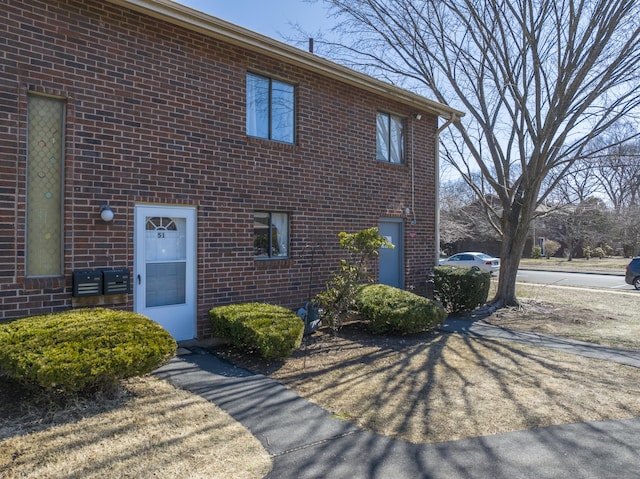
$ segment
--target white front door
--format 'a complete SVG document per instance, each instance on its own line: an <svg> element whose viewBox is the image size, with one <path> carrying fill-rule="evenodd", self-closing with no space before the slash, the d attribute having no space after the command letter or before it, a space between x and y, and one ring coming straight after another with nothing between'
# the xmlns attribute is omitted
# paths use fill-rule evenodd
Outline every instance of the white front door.
<svg viewBox="0 0 640 479"><path fill-rule="evenodd" d="M135 236L134 301L135 311L146 316L159 323L178 341L193 339L196 335L196 208L186 207L135 205Z"/></svg>

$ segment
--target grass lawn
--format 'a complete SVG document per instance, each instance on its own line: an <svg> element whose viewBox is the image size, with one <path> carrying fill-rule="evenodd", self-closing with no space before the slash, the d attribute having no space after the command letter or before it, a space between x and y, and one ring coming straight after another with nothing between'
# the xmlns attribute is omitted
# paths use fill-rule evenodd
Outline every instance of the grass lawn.
<svg viewBox="0 0 640 479"><path fill-rule="evenodd" d="M574 422L640 417L640 369L497 340L442 333L385 339L374 338L353 325L336 338L329 334L311 340L305 350L266 372L303 396L343 418L375 432L417 443L431 443Z"/></svg>
<svg viewBox="0 0 640 479"><path fill-rule="evenodd" d="M373 431L417 443L431 443L574 422L640 417L640 369L497 340L442 333L380 338L370 335L359 323L352 323L337 336L322 331L310 337L304 348L282 363L268 365L229 350L225 351L228 358L258 372L267 374L338 416ZM484 321L516 329L537 331L625 348L640 350L640 294L598 292L576 288L536 287L528 284L517 292L523 300L523 307L500 310Z"/></svg>
<svg viewBox="0 0 640 479"><path fill-rule="evenodd" d="M559 336L624 349L640 350L640 292L632 291L606 291L572 287L552 286L519 283L516 288L517 296L521 302L520 308L508 308L498 311L485 320L489 323L509 328Z"/></svg>
<svg viewBox="0 0 640 479"><path fill-rule="evenodd" d="M568 262L566 258L543 258L539 259L523 258L520 264L520 269L545 270L575 272L587 272L609 274L617 274L624 275L626 266L630 263L630 258L614 257L600 259L594 258L587 260L583 258L575 258Z"/></svg>
<svg viewBox="0 0 640 479"><path fill-rule="evenodd" d="M8 479L21 478L63 478L67 479L108 478L231 478L260 479L271 469L270 459L257 439L220 409L200 397L187 393L151 376L123 381L118 396L111 398L76 399L62 406L0 379L0 477Z"/></svg>

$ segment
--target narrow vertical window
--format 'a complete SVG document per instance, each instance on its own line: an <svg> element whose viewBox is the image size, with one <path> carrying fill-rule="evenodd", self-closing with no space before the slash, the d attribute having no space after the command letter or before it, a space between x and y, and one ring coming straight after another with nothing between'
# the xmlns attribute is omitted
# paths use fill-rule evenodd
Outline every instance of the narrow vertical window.
<svg viewBox="0 0 640 479"><path fill-rule="evenodd" d="M251 136L288 143L293 143L295 126L294 115L294 96L295 91L294 86L289 84L253 74L247 74L247 97L246 108L247 112L246 123L247 134Z"/></svg>
<svg viewBox="0 0 640 479"><path fill-rule="evenodd" d="M385 113L378 112L376 119L376 160L394 163L404 163L404 122L402 118Z"/></svg>
<svg viewBox="0 0 640 479"><path fill-rule="evenodd" d="M30 94L28 98L27 161L26 236L26 276L53 276L62 274L63 247L62 234L64 133L65 100Z"/></svg>
<svg viewBox="0 0 640 479"><path fill-rule="evenodd" d="M289 248L289 219L287 213L275 212L255 212L254 217L254 254L256 258L270 258L287 257Z"/></svg>

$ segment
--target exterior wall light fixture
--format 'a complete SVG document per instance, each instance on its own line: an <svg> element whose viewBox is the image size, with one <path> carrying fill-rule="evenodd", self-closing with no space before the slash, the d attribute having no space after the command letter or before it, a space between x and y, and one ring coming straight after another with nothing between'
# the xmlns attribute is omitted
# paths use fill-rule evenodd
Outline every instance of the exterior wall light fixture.
<svg viewBox="0 0 640 479"><path fill-rule="evenodd" d="M114 217L114 213L110 206L105 204L100 207L100 215L101 219L105 222L110 222L112 221Z"/></svg>

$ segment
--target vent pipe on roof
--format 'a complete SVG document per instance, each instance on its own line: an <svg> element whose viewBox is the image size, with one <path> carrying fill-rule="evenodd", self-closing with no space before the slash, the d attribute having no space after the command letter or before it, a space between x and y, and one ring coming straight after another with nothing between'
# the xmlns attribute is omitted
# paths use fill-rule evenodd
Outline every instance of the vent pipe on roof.
<svg viewBox="0 0 640 479"><path fill-rule="evenodd" d="M314 53L314 39L309 37L308 48L309 53Z"/></svg>

